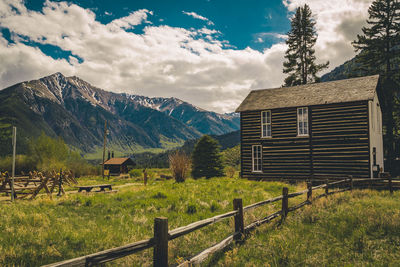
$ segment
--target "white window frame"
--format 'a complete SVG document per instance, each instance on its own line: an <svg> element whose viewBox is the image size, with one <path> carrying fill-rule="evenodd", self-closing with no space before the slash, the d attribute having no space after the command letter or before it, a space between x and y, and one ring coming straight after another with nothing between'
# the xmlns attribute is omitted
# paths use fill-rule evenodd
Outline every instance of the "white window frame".
<svg viewBox="0 0 400 267"><path fill-rule="evenodd" d="M297 136L309 136L309 128L308 111L308 107L299 107L301 108L297 108ZM305 113L306 110L306 115L304 115ZM303 125L306 123L306 126ZM301 113L300 115L300 111L301 109ZM300 126L301 125L303 126Z"/></svg>
<svg viewBox="0 0 400 267"><path fill-rule="evenodd" d="M271 138L272 136L272 127L271 114L271 110L261 111L261 138ZM264 125L265 127L265 132L264 129ZM266 116L264 115L265 113L266 115ZM269 128L269 133L268 131ZM265 117L265 121L264 119Z"/></svg>
<svg viewBox="0 0 400 267"><path fill-rule="evenodd" d="M262 171L262 146L260 145L252 145L252 172L259 173L263 172ZM255 151L256 149L260 151ZM256 158L255 156L256 154Z"/></svg>

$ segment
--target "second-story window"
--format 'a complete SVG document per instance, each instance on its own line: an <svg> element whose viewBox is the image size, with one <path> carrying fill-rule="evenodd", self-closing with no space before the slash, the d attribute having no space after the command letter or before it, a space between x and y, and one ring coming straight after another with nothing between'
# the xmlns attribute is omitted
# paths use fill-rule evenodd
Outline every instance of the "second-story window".
<svg viewBox="0 0 400 267"><path fill-rule="evenodd" d="M271 131L271 111L262 111L261 114L261 137L270 137L272 136Z"/></svg>
<svg viewBox="0 0 400 267"><path fill-rule="evenodd" d="M309 132L308 128L308 108L306 107L301 107L303 108L298 108L297 111L298 132L298 136L308 136Z"/></svg>

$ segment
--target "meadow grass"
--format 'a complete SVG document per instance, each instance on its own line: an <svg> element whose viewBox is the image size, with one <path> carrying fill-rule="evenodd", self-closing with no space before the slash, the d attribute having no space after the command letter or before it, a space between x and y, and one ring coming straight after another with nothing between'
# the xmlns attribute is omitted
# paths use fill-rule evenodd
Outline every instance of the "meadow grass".
<svg viewBox="0 0 400 267"><path fill-rule="evenodd" d="M316 200L312 205L291 213L283 225L279 226L277 222L257 228L249 237L244 244L231 246L231 250L216 256L204 265L215 266L400 266L400 192L395 192L392 196L386 191L357 190L351 193L347 192Z"/></svg>
<svg viewBox="0 0 400 267"><path fill-rule="evenodd" d="M133 184L143 184L143 176L142 169L134 169L139 171L139 177L132 177L128 174L122 174L118 176L105 176L104 179L100 176L92 175L87 176L83 176L79 178L76 178L78 184L64 184L63 186L66 191L72 191L77 190L77 186L88 185L111 184L114 186L128 185ZM169 169L155 168L147 168L148 177L149 181L160 181L165 179L160 178L160 175L166 175L171 176L171 172ZM44 193L44 190L41 191Z"/></svg>
<svg viewBox="0 0 400 267"><path fill-rule="evenodd" d="M196 180L189 179L184 183L176 183L172 180L160 180L152 179L146 187L139 183L118 188L118 193L112 194L70 194L50 200L45 194L33 201L18 201L13 204L6 202L0 202L0 266L14 265L21 266L37 266L80 256L92 253L152 237L154 217L167 216L170 230L203 219L232 210L232 202L234 198L242 198L245 205L273 197L281 194L282 187L287 185L277 182L260 182L228 178L213 178ZM233 219L229 219L169 242L169 263L175 263L194 255L231 234L233 230ZM110 263L111 266L150 266L152 262L152 249ZM245 219L250 222L280 208L280 202L247 214ZM97 177L81 179L80 184L95 184L104 181ZM131 182L132 179L125 179L121 182L113 177L112 184ZM289 191L293 192L305 185L291 186Z"/></svg>

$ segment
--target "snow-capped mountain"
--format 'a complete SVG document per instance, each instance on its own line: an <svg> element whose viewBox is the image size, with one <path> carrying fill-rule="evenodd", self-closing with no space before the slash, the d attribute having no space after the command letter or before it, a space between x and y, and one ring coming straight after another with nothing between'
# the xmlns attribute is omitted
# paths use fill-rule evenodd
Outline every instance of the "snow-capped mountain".
<svg viewBox="0 0 400 267"><path fill-rule="evenodd" d="M143 96L114 93L97 88L76 76L66 77L60 73L55 74L35 80L20 83L0 91L0 124L6 124L17 125L20 129L19 133L24 140L39 135L42 131L51 136L60 136L70 145L87 152L94 151L101 146L103 133L104 121L107 120L110 134L108 138L111 145L122 151L133 152L139 148L162 148L181 143L188 139L196 138L204 134L223 134L239 129L239 118L232 114L220 114L204 110L176 98L151 98ZM0 140L0 147L8 147L6 140ZM5 148L5 154L10 149ZM6 128L0 128L4 132Z"/></svg>

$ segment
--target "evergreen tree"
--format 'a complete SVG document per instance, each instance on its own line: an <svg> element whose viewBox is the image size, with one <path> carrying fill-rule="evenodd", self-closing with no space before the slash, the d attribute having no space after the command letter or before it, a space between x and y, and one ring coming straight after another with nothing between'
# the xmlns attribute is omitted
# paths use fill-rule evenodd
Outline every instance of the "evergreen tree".
<svg viewBox="0 0 400 267"><path fill-rule="evenodd" d="M291 86L310 83L313 82L318 82L321 80L317 75L318 72L328 67L329 66L329 62L322 64L316 64L315 50L313 48L317 39L317 35L315 29L315 22L312 16L311 8L306 4L302 7L298 7L295 14L291 20L291 29L288 33L288 38L286 42L288 46L285 56L286 61L283 64L284 67L283 72L289 75L285 80L284 86Z"/></svg>
<svg viewBox="0 0 400 267"><path fill-rule="evenodd" d="M208 178L215 177L220 177L224 175L223 168L222 159L218 142L214 139L207 135L204 135L198 142L195 147L192 156L192 174L193 178L197 178L204 177Z"/></svg>
<svg viewBox="0 0 400 267"><path fill-rule="evenodd" d="M382 104L383 107L384 121L386 128L385 144L387 153L387 168L391 171L394 157L394 118L393 113L394 97L394 93L398 85L394 82L399 77L395 77L397 71L393 67L398 64L398 58L400 50L400 3L396 0L375 0L368 9L369 17L367 21L367 27L362 28L363 35L357 35L357 39L352 43L356 50L360 52L358 56L358 62L362 68L370 69L373 73L377 73L381 75L381 86L384 100Z"/></svg>

